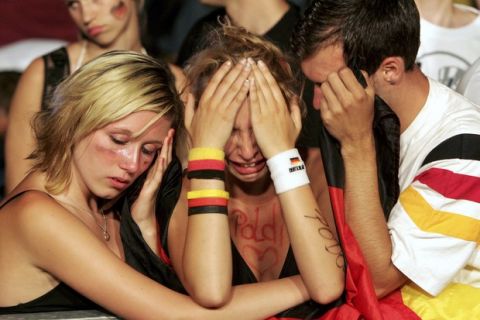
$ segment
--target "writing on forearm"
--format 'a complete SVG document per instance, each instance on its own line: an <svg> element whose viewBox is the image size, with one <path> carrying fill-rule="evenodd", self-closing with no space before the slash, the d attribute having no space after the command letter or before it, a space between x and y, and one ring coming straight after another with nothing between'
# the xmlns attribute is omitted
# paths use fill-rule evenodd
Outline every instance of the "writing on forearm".
<svg viewBox="0 0 480 320"><path fill-rule="evenodd" d="M315 215L304 215L305 218L310 219L317 221L319 225L318 228L318 233L322 238L326 240L325 250L329 253L336 256L336 263L337 267L342 268L344 267L344 259L340 244L338 242L335 238L333 232L332 232L326 219L322 215L319 209L315 208Z"/></svg>

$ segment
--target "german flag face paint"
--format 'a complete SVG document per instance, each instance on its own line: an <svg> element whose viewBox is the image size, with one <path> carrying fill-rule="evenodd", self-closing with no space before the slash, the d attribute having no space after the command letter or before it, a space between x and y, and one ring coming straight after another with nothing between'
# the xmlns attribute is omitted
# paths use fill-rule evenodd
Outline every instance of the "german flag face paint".
<svg viewBox="0 0 480 320"><path fill-rule="evenodd" d="M119 0L117 4L112 7L111 12L114 17L118 19L122 19L126 16L128 8L123 0Z"/></svg>

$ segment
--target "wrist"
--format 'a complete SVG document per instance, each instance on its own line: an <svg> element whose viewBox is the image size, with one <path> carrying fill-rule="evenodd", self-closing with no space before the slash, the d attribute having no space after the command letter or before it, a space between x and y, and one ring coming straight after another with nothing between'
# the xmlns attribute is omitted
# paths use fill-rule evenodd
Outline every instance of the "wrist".
<svg viewBox="0 0 480 320"><path fill-rule="evenodd" d="M364 159L370 155L375 156L376 151L375 150L375 141L373 135L369 135L362 138L344 142L341 143L341 154L344 159Z"/></svg>
<svg viewBox="0 0 480 320"><path fill-rule="evenodd" d="M297 149L293 148L279 153L267 160L267 165L269 169L274 186L277 194L280 194L305 185L310 184L306 171L305 165Z"/></svg>
<svg viewBox="0 0 480 320"><path fill-rule="evenodd" d="M206 148L223 150L225 144L217 143L215 141L211 141L211 139L210 139L206 141L202 141L194 140L192 138L192 148Z"/></svg>
<svg viewBox="0 0 480 320"><path fill-rule="evenodd" d="M266 158L269 159L276 156L277 155L287 151L290 150L294 149L294 145L290 146L286 145L282 146L281 145L277 145L276 144L275 149L266 151L267 152L263 153Z"/></svg>

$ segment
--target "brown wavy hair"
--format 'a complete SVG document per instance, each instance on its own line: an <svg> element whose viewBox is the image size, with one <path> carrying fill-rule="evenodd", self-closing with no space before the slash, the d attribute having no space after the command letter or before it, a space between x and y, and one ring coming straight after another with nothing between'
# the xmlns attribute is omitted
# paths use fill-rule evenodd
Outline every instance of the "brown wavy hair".
<svg viewBox="0 0 480 320"><path fill-rule="evenodd" d="M206 37L207 42L204 49L196 54L188 60L185 68L188 84L197 104L210 79L223 63L229 60L234 64L238 63L242 58L251 58L255 60L262 60L268 67L273 76L276 80L288 104L291 99L300 95L301 82L291 68L292 62L290 57L285 54L276 46L271 42L262 37L251 33L240 27L232 26L225 22L220 28L212 29ZM305 108L303 104L302 99L298 99L303 116L305 113Z"/></svg>

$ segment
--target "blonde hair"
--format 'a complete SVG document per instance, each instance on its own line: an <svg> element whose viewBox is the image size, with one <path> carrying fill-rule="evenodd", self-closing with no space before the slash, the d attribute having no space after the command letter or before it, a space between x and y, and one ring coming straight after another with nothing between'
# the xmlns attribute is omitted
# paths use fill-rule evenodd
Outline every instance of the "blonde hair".
<svg viewBox="0 0 480 320"><path fill-rule="evenodd" d="M29 158L34 160L33 170L39 170L45 172L47 177L47 191L54 193L61 192L69 184L71 177L71 164L74 146L82 139L94 131L123 118L135 112L144 111L152 111L172 121L172 126L176 131L176 151L183 154L186 147L186 133L183 123L184 107L175 87L174 77L166 64L142 54L126 51L113 51L102 55L89 62L66 79L56 88L51 103L51 108L38 113L33 120L33 127L37 142L36 148Z"/></svg>
<svg viewBox="0 0 480 320"><path fill-rule="evenodd" d="M291 67L290 58L271 42L260 36L251 33L243 28L235 26L231 26L227 21L219 28L212 29L206 37L205 49L201 51L188 60L186 66L185 71L190 89L197 102L198 102L210 79L223 63L229 60L234 64L238 62L243 58L251 58L255 60L262 60L268 67L273 76L276 80L288 104L293 97L298 97L300 91L301 83L293 72ZM305 108L301 99L298 100L301 105L302 114L305 114Z"/></svg>

